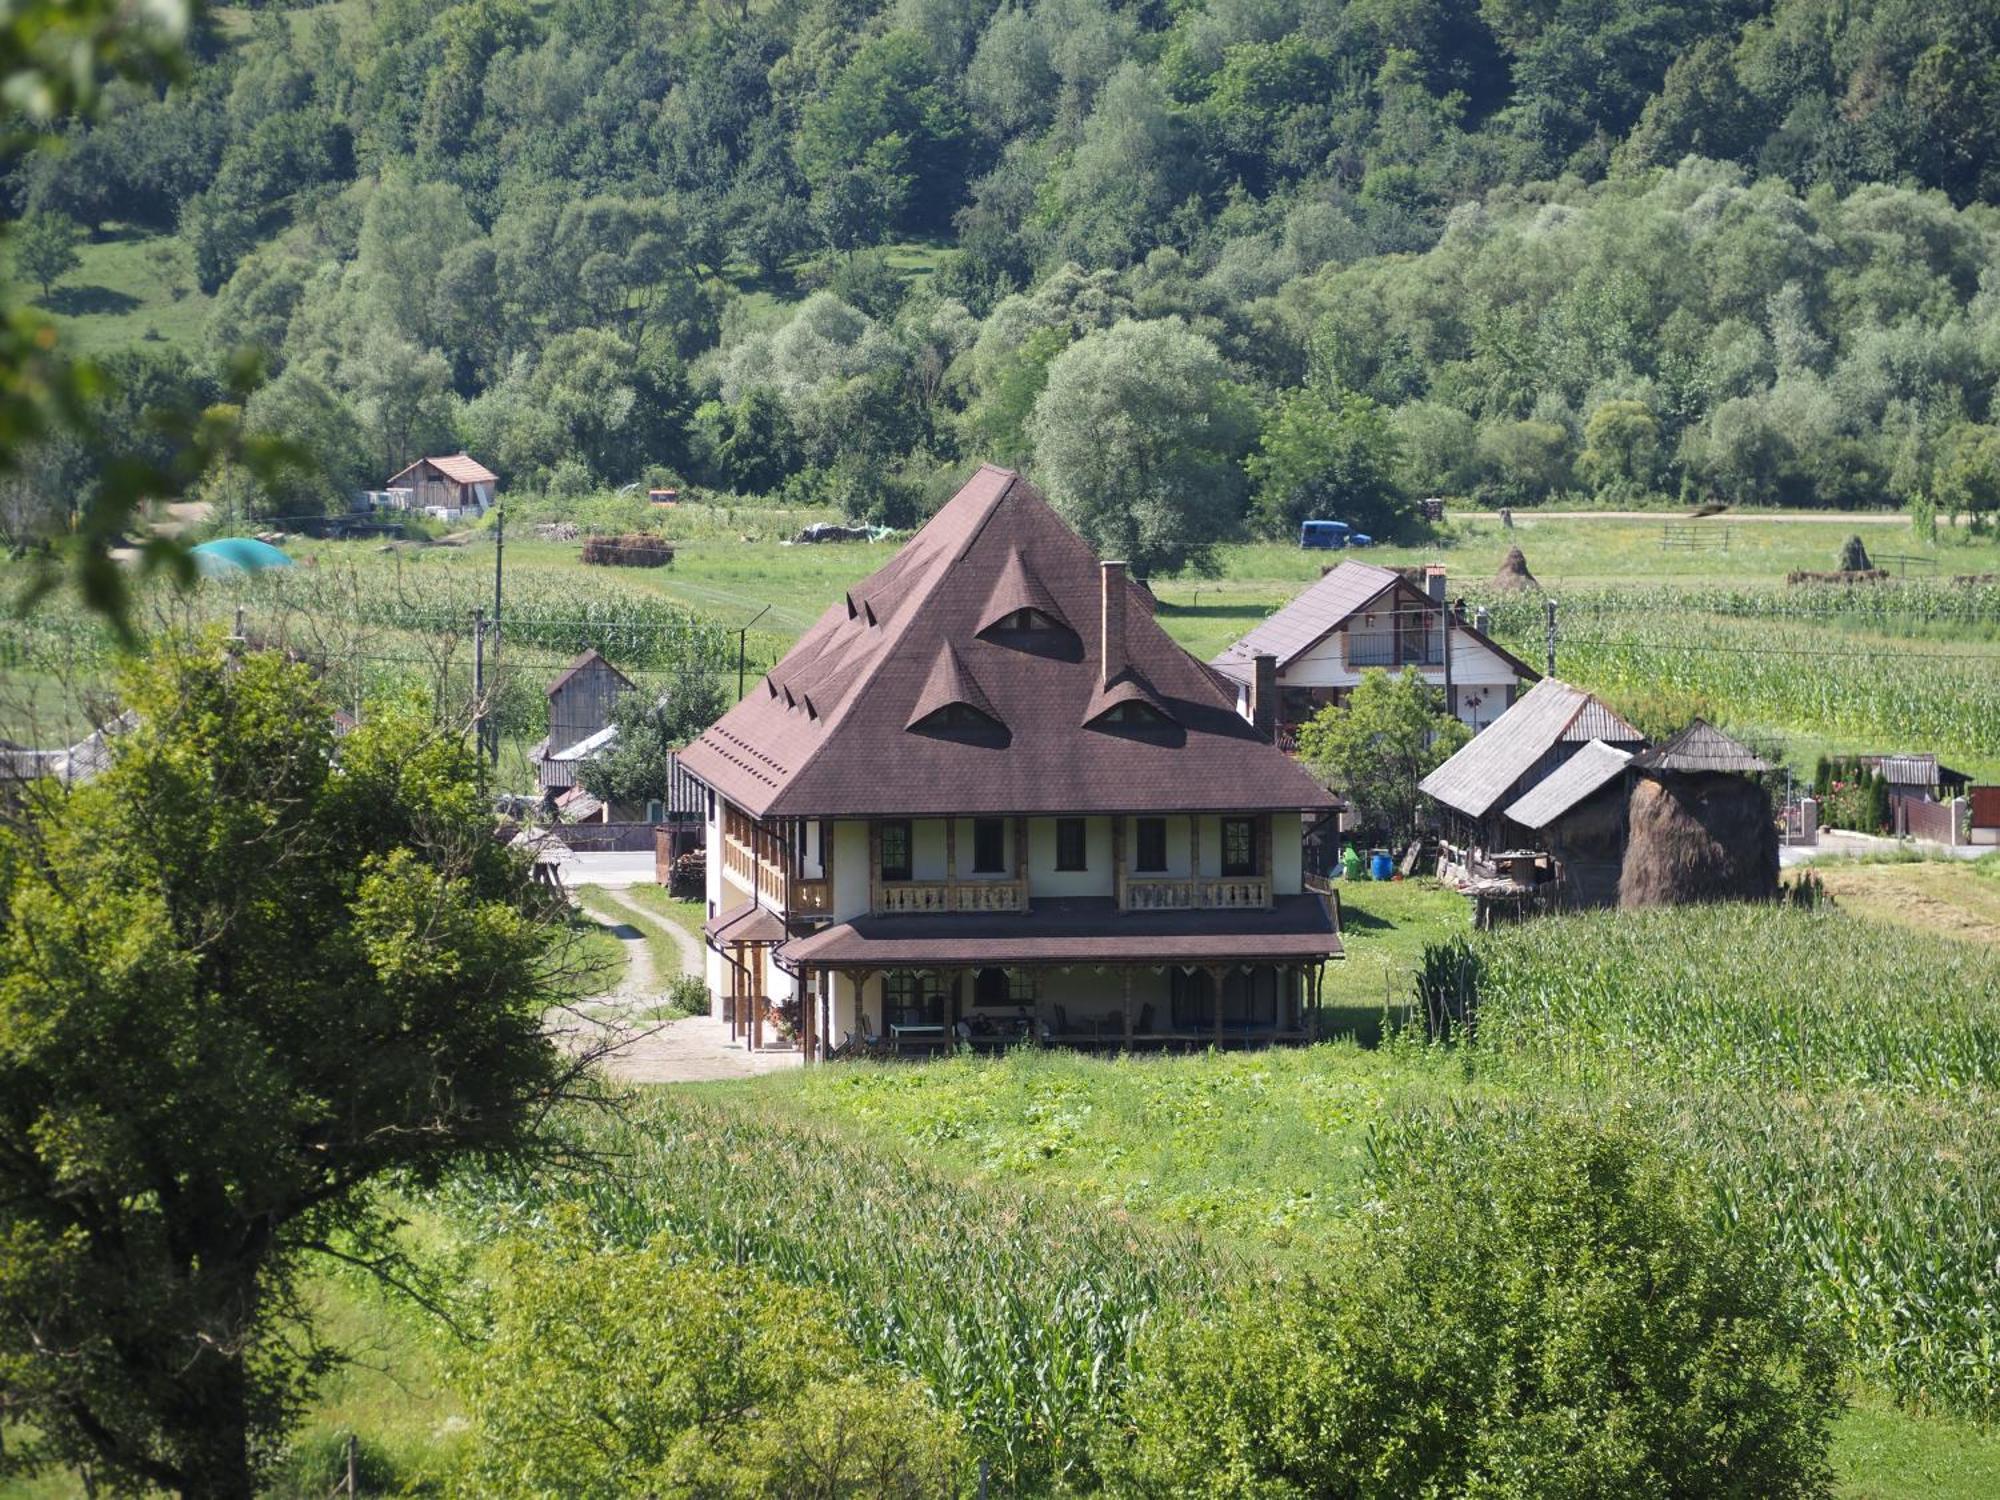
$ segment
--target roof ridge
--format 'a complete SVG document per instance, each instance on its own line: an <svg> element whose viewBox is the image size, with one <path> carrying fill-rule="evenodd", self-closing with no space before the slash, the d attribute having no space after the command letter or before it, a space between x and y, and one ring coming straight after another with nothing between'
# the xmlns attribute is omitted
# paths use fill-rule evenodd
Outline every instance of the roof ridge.
<svg viewBox="0 0 2000 1500"><path fill-rule="evenodd" d="M937 559L928 559L909 597L899 601L886 622L861 626L886 632L871 661L864 663L831 711L819 721L822 726L817 742L790 772L791 781L806 775L834 742L843 723L865 697L868 684L894 655L927 601L951 570L951 564L965 554L940 552ZM911 539L878 573L894 566L966 495L970 482L932 515ZM1021 476L983 463L978 473L1006 474L1009 480L990 498L975 530L981 530ZM827 615L845 614L845 604L837 603L828 607ZM836 621L835 630L854 624L854 618ZM858 593L869 580L865 579L848 594Z"/></svg>

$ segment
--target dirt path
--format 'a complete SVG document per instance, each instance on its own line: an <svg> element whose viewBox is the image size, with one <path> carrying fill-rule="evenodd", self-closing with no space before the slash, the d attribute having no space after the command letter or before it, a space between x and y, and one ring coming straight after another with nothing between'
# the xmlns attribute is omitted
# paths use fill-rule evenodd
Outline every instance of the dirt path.
<svg viewBox="0 0 2000 1500"><path fill-rule="evenodd" d="M1731 511L1699 519L1732 523L1781 524L1836 524L1890 526L1909 526L1910 517L1897 513L1859 514L1841 512L1766 514L1757 511ZM1649 521L1667 523L1687 522L1696 519L1682 512L1618 510L1537 510L1524 507L1513 512L1515 523L1549 520L1571 521L1592 520ZM1498 522L1499 512L1486 510L1457 510L1447 508L1447 518Z"/></svg>
<svg viewBox="0 0 2000 1500"><path fill-rule="evenodd" d="M649 924L665 930L673 938L681 953L681 972L697 976L705 973L705 954L702 947L691 934L671 919L648 910L624 895L619 889L610 887L591 887L610 905L645 924ZM648 955L648 973L653 968Z"/></svg>
<svg viewBox="0 0 2000 1500"><path fill-rule="evenodd" d="M624 979L611 991L582 1007L583 1014L566 1013L557 1020L557 1029L571 1046L611 1044L604 1066L612 1076L626 1083L684 1083L742 1078L801 1065L798 1052L769 1051L756 1054L730 1041L727 1022L703 1014L658 1025L643 1017L659 1001L672 977L658 974L645 933L646 925L669 931L680 951L682 972L699 976L705 972L705 952L694 937L669 918L648 911L613 888L593 886L599 908L614 908L633 919L612 930L626 949L627 963Z"/></svg>

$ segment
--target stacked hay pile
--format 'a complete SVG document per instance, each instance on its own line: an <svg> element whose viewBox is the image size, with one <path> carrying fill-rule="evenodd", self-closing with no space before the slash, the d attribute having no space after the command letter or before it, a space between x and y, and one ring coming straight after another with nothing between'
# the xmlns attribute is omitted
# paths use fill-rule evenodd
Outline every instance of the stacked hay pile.
<svg viewBox="0 0 2000 1500"><path fill-rule="evenodd" d="M1626 908L1737 900L1766 901L1778 897L1779 843L1768 790L1754 777L1771 767L1734 740L1698 719L1658 749L1636 755L1631 765L1638 774L1628 801L1628 841L1619 884L1619 905Z"/></svg>
<svg viewBox="0 0 2000 1500"><path fill-rule="evenodd" d="M586 564L637 567L658 567L670 564L674 557L674 547L663 538L642 533L613 537L592 536L586 539L582 551L582 561Z"/></svg>
<svg viewBox="0 0 2000 1500"><path fill-rule="evenodd" d="M1511 546L1492 584L1494 591L1509 592L1527 590L1540 590L1540 585L1529 569L1522 551L1518 546Z"/></svg>

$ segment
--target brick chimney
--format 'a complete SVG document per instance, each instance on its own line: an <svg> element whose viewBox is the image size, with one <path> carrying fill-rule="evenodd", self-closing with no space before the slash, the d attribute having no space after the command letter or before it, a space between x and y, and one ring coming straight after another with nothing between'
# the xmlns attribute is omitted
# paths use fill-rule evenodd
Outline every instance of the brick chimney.
<svg viewBox="0 0 2000 1500"><path fill-rule="evenodd" d="M1249 692L1249 719L1254 728L1266 738L1275 738L1278 700L1277 663L1274 653L1257 654L1253 659L1253 674Z"/></svg>
<svg viewBox="0 0 2000 1500"><path fill-rule="evenodd" d="M1126 585L1124 561L1101 561L1101 644L1100 684L1107 687L1126 667L1125 626Z"/></svg>
<svg viewBox="0 0 2000 1500"><path fill-rule="evenodd" d="M1445 565L1435 563L1424 566L1424 584L1427 595L1433 603L1442 605L1446 601L1447 587L1447 571Z"/></svg>

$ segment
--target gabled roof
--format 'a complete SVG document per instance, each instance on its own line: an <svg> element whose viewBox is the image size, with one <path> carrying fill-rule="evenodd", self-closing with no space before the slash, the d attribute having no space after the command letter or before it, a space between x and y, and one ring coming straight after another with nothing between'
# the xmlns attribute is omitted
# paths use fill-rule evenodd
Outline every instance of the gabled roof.
<svg viewBox="0 0 2000 1500"><path fill-rule="evenodd" d="M1504 811L1506 817L1524 827L1539 831L1554 822L1621 774L1633 759L1632 753L1594 739Z"/></svg>
<svg viewBox="0 0 2000 1500"><path fill-rule="evenodd" d="M574 678L589 667L600 666L609 671L629 690L634 688L634 684L594 647L579 654L551 684L547 690L547 695L553 697Z"/></svg>
<svg viewBox="0 0 2000 1500"><path fill-rule="evenodd" d="M1064 614L1052 595L1028 566L1019 549L1011 550L980 615L979 630L987 630L1004 618L1025 609L1032 609L1053 621L1074 631L1076 627Z"/></svg>
<svg viewBox="0 0 2000 1500"><path fill-rule="evenodd" d="M1588 693L1552 677L1541 680L1486 729L1425 778L1419 788L1439 802L1476 819L1486 816L1558 743L1599 740L1635 750L1644 746L1645 736Z"/></svg>
<svg viewBox="0 0 2000 1500"><path fill-rule="evenodd" d="M1234 693L1164 633L1129 577L1118 584L1126 628L1123 659L1178 727L1173 735L1121 735L1085 728L1087 710L1099 693L1101 574L1094 554L1025 479L991 466L982 468L888 563L832 605L756 688L681 754L687 771L755 816L841 816L1327 808L1332 796L1236 713ZM919 703L944 690L940 676L973 683L1008 743L910 732ZM1019 574L1047 596L1036 608L1081 625L1053 641L991 640L980 634L1019 557Z"/></svg>
<svg viewBox="0 0 2000 1500"><path fill-rule="evenodd" d="M436 469L448 479L460 484L497 484L498 476L461 451L452 455L425 457L407 466L385 482L384 488L394 488L397 482L427 464Z"/></svg>
<svg viewBox="0 0 2000 1500"><path fill-rule="evenodd" d="M1213 659L1211 664L1236 680L1249 682L1255 656L1268 653L1276 657L1280 673L1353 617L1364 612L1387 592L1402 592L1413 602L1434 605L1423 591L1394 569L1348 560L1337 565ZM1469 637L1507 663L1524 680L1532 682L1540 677L1529 665L1471 625L1453 623L1452 632Z"/></svg>
<svg viewBox="0 0 2000 1500"><path fill-rule="evenodd" d="M1094 723L1111 710L1129 704L1140 704L1167 722L1174 722L1174 713L1137 670L1129 668L1095 691L1085 709L1082 723L1087 725Z"/></svg>
<svg viewBox="0 0 2000 1500"><path fill-rule="evenodd" d="M1755 773L1771 771L1771 765L1737 740L1698 717L1661 746L1638 754L1632 763L1638 769L1680 772L1724 772Z"/></svg>
<svg viewBox="0 0 2000 1500"><path fill-rule="evenodd" d="M913 727L940 710L955 704L971 708L997 723L1001 722L998 714L949 641L940 644L930 672L911 712L907 727Z"/></svg>

